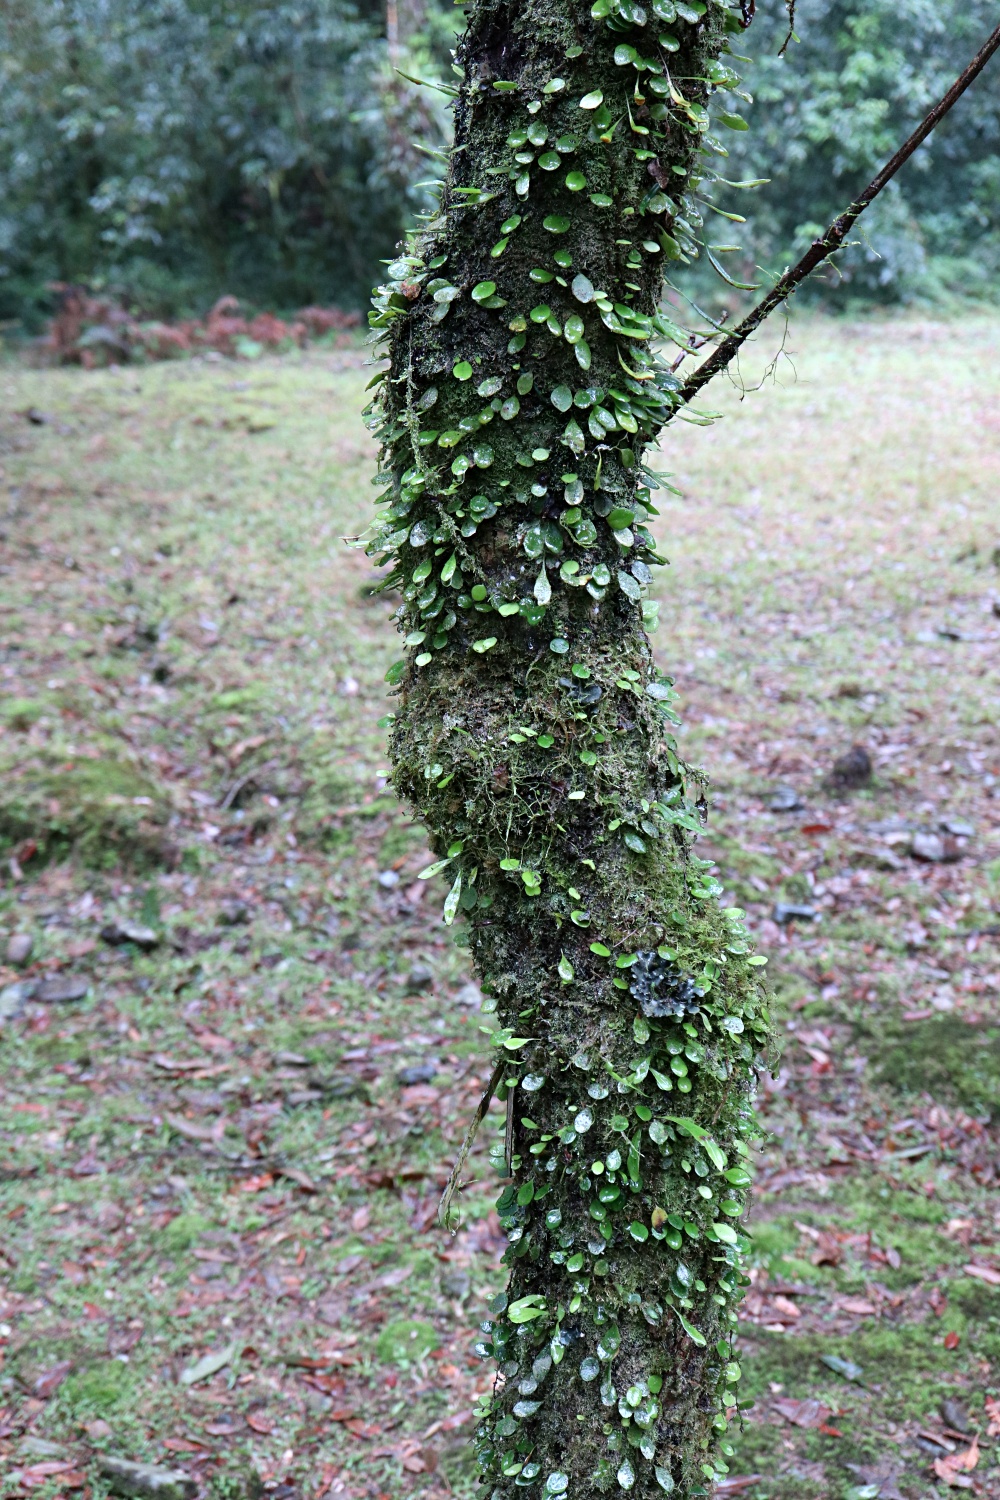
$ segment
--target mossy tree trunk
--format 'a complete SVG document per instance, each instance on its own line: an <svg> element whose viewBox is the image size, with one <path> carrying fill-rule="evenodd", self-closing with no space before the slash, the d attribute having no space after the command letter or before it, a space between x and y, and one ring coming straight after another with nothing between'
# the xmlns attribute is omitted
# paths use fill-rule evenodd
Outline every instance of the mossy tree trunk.
<svg viewBox="0 0 1000 1500"><path fill-rule="evenodd" d="M678 383L653 341L684 336L658 310L666 262L697 253L710 88L737 82L719 59L741 21L727 0L596 0L476 0L457 55L456 139L438 212L392 265L371 319L391 361L368 415L382 442L383 515L369 552L393 563L408 654L388 674L400 701L389 739L398 791L420 811L450 886L444 916L465 920L476 965L496 1016L511 1110L509 1178L497 1205L509 1238L510 1284L484 1328L484 1352L499 1362L498 1386L478 1429L485 1494L590 1497L610 1493L705 1495L725 1468L739 1373L730 1350L739 1299L755 1057L767 1038L764 999L739 910L720 910L720 886L691 848L705 808L698 778L677 758L669 681L656 671L646 634L656 480L644 455L675 408Z"/></svg>

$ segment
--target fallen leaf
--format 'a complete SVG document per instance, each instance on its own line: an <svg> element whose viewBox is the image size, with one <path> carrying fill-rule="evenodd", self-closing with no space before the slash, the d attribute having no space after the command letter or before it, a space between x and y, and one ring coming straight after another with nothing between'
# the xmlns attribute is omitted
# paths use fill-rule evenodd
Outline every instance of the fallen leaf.
<svg viewBox="0 0 1000 1500"><path fill-rule="evenodd" d="M191 1386L216 1373L230 1363L236 1355L238 1346L235 1342L220 1350L208 1352L193 1365L183 1370L179 1378L181 1385Z"/></svg>
<svg viewBox="0 0 1000 1500"><path fill-rule="evenodd" d="M350 1219L351 1227L355 1232L359 1232L367 1228L370 1223L371 1217L371 1210L368 1205L364 1205L353 1212Z"/></svg>
<svg viewBox="0 0 1000 1500"><path fill-rule="evenodd" d="M815 1399L781 1398L773 1402L773 1410L791 1424L805 1428L815 1428L823 1426L832 1414L832 1410Z"/></svg>
<svg viewBox="0 0 1000 1500"><path fill-rule="evenodd" d="M783 1295L777 1295L770 1299L770 1305L779 1316L779 1320L797 1320L802 1316L799 1307Z"/></svg>
<svg viewBox="0 0 1000 1500"><path fill-rule="evenodd" d="M874 1303L862 1298L856 1298L847 1297L837 1299L835 1305L842 1311L858 1316L872 1316L877 1315L878 1309Z"/></svg>
<svg viewBox="0 0 1000 1500"><path fill-rule="evenodd" d="M309 1194L319 1193L319 1189L317 1185L308 1174L298 1168L283 1166L276 1169L279 1175L294 1182Z"/></svg>
<svg viewBox="0 0 1000 1500"><path fill-rule="evenodd" d="M167 1113L164 1117L168 1125L177 1133L187 1138L195 1141L216 1144L221 1140L225 1129L225 1119L221 1117L210 1125L204 1125Z"/></svg>
<svg viewBox="0 0 1000 1500"><path fill-rule="evenodd" d="M970 1263L962 1267L964 1274L983 1280L991 1285L1000 1286L1000 1271L992 1267Z"/></svg>
<svg viewBox="0 0 1000 1500"><path fill-rule="evenodd" d="M943 1343L945 1348L949 1350L954 1350L960 1345L960 1337L958 1333L954 1331L950 1331L944 1336Z"/></svg>
<svg viewBox="0 0 1000 1500"><path fill-rule="evenodd" d="M256 1176L246 1179L237 1184L238 1190L245 1193L255 1193L273 1186L274 1180L273 1173L266 1172Z"/></svg>
<svg viewBox="0 0 1000 1500"><path fill-rule="evenodd" d="M35 1395L44 1399L50 1398L66 1378L72 1367L71 1361L65 1360L54 1365L40 1375L34 1383L33 1390Z"/></svg>
<svg viewBox="0 0 1000 1500"><path fill-rule="evenodd" d="M1000 1437L1000 1398L986 1396L984 1406L989 1423L988 1430L988 1437Z"/></svg>
<svg viewBox="0 0 1000 1500"><path fill-rule="evenodd" d="M973 1488L973 1481L965 1476L977 1467L979 1456L978 1438L974 1438L971 1447L965 1451L934 1460L933 1467L935 1475L951 1487L969 1489Z"/></svg>
<svg viewBox="0 0 1000 1500"><path fill-rule="evenodd" d="M270 1418L260 1413L251 1413L246 1418L248 1426L254 1431L262 1435L269 1435L274 1429L274 1421Z"/></svg>

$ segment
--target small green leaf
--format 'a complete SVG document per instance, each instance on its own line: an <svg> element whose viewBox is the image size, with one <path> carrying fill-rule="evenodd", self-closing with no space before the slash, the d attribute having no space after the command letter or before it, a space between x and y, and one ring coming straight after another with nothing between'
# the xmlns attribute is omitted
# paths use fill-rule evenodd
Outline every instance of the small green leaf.
<svg viewBox="0 0 1000 1500"><path fill-rule="evenodd" d="M462 877L461 872L457 877L445 901L443 909L443 918L445 925L452 925L459 906L462 888Z"/></svg>
<svg viewBox="0 0 1000 1500"><path fill-rule="evenodd" d="M573 403L573 393L566 385L558 385L551 393L551 403L562 413L568 412Z"/></svg>
<svg viewBox="0 0 1000 1500"><path fill-rule="evenodd" d="M455 365L452 372L454 377L460 381L465 381L471 378L473 374L473 366L467 361L461 361Z"/></svg>
<svg viewBox="0 0 1000 1500"><path fill-rule="evenodd" d="M675 1313L679 1320L684 1330L687 1334L698 1347L705 1347L707 1343L705 1336L693 1325L687 1321L680 1312L674 1309Z"/></svg>
<svg viewBox="0 0 1000 1500"><path fill-rule="evenodd" d="M595 942L590 944L590 951L601 957L609 958L611 955L611 951L607 946L600 942Z"/></svg>
<svg viewBox="0 0 1000 1500"><path fill-rule="evenodd" d="M602 91L598 90L587 93L580 101L579 107L586 110L592 110L596 109L603 103L604 97Z"/></svg>
<svg viewBox="0 0 1000 1500"><path fill-rule="evenodd" d="M491 258L498 258L503 254L509 243L509 239L504 237L494 244L490 252Z"/></svg>
<svg viewBox="0 0 1000 1500"><path fill-rule="evenodd" d="M547 1311L547 1307L544 1297L538 1294L530 1294L510 1304L507 1310L507 1316L513 1324L524 1324L544 1315Z"/></svg>
<svg viewBox="0 0 1000 1500"><path fill-rule="evenodd" d="M568 173L565 179L565 185L567 189L573 192L577 192L583 190L587 184L587 180L583 173L575 170Z"/></svg>
<svg viewBox="0 0 1000 1500"><path fill-rule="evenodd" d="M563 983L571 983L575 976L575 972L573 966L563 953L558 964L558 972Z"/></svg>
<svg viewBox="0 0 1000 1500"><path fill-rule="evenodd" d="M728 127L737 131L744 131L748 130L748 122L742 117L736 114L726 111L719 111L716 117L720 123Z"/></svg>
<svg viewBox="0 0 1000 1500"><path fill-rule="evenodd" d="M452 862L450 858L446 858L435 862L428 866L418 873L416 878L420 880L425 880L431 878L445 868Z"/></svg>
<svg viewBox="0 0 1000 1500"><path fill-rule="evenodd" d="M635 513L632 509L624 507L615 507L608 514L606 518L609 526L615 531L621 530L632 525L635 519Z"/></svg>
<svg viewBox="0 0 1000 1500"><path fill-rule="evenodd" d="M569 645L566 640L560 637L556 637L550 641L549 648L552 652L558 655L563 655L567 653L569 649Z"/></svg>
<svg viewBox="0 0 1000 1500"><path fill-rule="evenodd" d="M405 660L399 660L391 665L385 674L384 681L390 685L397 685L402 679L406 670L406 664Z"/></svg>
<svg viewBox="0 0 1000 1500"><path fill-rule="evenodd" d="M472 649L479 654L483 654L494 647L497 643L497 637L486 637L472 642Z"/></svg>
<svg viewBox="0 0 1000 1500"><path fill-rule="evenodd" d="M564 216L558 215L547 215L543 220L543 227L548 231L555 234L562 234L567 232L570 227L570 220Z"/></svg>
<svg viewBox="0 0 1000 1500"><path fill-rule="evenodd" d="M590 200L593 205L597 207L604 208L613 206L613 198L604 193L594 193L590 195Z"/></svg>
<svg viewBox="0 0 1000 1500"><path fill-rule="evenodd" d="M522 216L517 213L506 220L501 226L501 234L508 235L518 228L522 220Z"/></svg>
<svg viewBox="0 0 1000 1500"><path fill-rule="evenodd" d="M735 1230L731 1225L720 1222L712 1226L718 1238L725 1243L732 1245L736 1245L737 1241L737 1234Z"/></svg>
<svg viewBox="0 0 1000 1500"><path fill-rule="evenodd" d="M496 293L496 282L486 280L479 283L472 289L471 294L473 301L480 303L485 302Z"/></svg>
<svg viewBox="0 0 1000 1500"><path fill-rule="evenodd" d="M571 345L577 344L583 337L585 330L583 319L578 314L571 314L567 319L563 330L566 341Z"/></svg>

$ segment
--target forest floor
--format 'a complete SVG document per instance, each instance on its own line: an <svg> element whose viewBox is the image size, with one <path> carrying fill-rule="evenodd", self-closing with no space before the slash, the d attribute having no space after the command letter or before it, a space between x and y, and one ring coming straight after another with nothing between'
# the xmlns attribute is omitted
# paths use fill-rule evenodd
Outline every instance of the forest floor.
<svg viewBox="0 0 1000 1500"><path fill-rule="evenodd" d="M399 648L368 560L340 540L367 525L373 452L359 415L369 370L348 350L237 363L209 360L93 373L0 367L0 961L0 1488L0 1496L103 1500L106 1454L179 1469L211 1498L470 1499L470 1412L491 1377L472 1352L477 1323L503 1276L487 1153L496 1119L481 1134L457 1235L435 1226L436 1201L491 1068L467 952L440 923L441 887L417 880L427 847L386 786L383 674ZM726 418L709 429L677 424L664 445L678 491L662 503L662 625L654 643L682 693L683 747L713 778L708 852L770 961L780 1046L764 1085L753 1275L740 1337L745 1394L754 1398L724 1492L759 1500L922 1500L957 1489L1000 1497L1000 325L906 321L793 324L778 383L740 400L725 382L714 396ZM874 776L853 792L827 782L834 761L857 744L870 756Z"/></svg>

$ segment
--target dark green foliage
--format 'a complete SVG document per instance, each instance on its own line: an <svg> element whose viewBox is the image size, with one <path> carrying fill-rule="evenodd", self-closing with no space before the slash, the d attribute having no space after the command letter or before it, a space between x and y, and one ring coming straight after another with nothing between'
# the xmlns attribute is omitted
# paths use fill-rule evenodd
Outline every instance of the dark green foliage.
<svg viewBox="0 0 1000 1500"><path fill-rule="evenodd" d="M593 1497L619 1487L641 1494L705 1495L733 1451L726 1435L740 1373L729 1352L743 1281L740 1264L756 1056L768 1037L763 995L739 909L719 910L720 884L692 850L703 804L699 777L677 759L671 684L656 671L643 625L656 615L644 596L659 557L647 527L661 479L646 466L645 453L675 409L677 382L650 336L684 337L657 312L666 263L686 262L703 246L701 207L721 147L708 132L708 93L739 81L719 58L741 26L728 0L656 0L653 13L629 0L485 2L474 6L458 55L463 80L456 107L456 144L438 213L392 265L371 322L391 361L369 415L382 444L383 518L368 551L392 563L407 654L387 675L402 691L390 739L397 788L425 819L438 859L424 874L447 870L446 922L466 913L473 956L494 1012L509 1104L508 1181L499 1201L511 1278L481 1343L506 1378L481 1413L479 1454L488 1494Z"/></svg>
<svg viewBox="0 0 1000 1500"><path fill-rule="evenodd" d="M780 273L846 207L954 81L996 25L997 9L992 0L797 0L794 40L782 59L777 55L789 28L784 0L758 0L756 19L740 49L754 59L747 72L755 102L743 111L751 129L729 139L733 177L768 177L771 183L752 195L730 195L726 206L750 216L749 230L740 234L754 262ZM829 271L814 276L798 295L842 305L847 301L889 301L941 295L994 297L1000 265L1000 64L995 60L863 217L852 237L854 246L836 258L842 275Z"/></svg>
<svg viewBox="0 0 1000 1500"><path fill-rule="evenodd" d="M0 19L0 317L23 317L30 328L51 302L47 281L84 281L109 286L153 314L201 310L224 291L284 308L312 302L358 304L369 287L380 256L390 252L422 195L410 186L423 169L411 141L441 137L441 124L420 92L394 77L386 62L381 11L343 0L263 5L238 0L13 0Z"/></svg>

